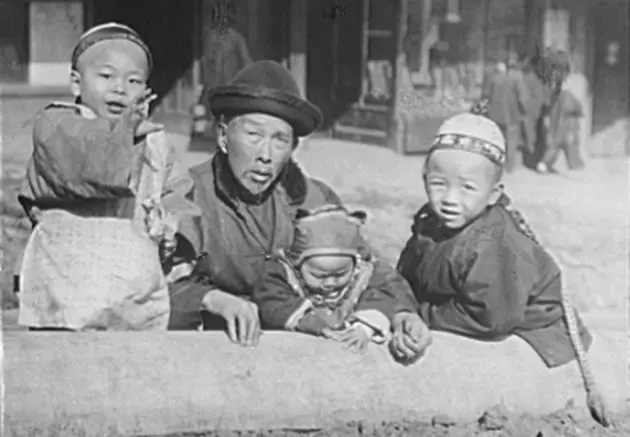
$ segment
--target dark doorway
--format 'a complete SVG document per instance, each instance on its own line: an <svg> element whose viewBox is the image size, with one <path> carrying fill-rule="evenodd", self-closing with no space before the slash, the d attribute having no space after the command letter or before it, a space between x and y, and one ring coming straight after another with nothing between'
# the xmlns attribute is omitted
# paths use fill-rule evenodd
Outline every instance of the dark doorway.
<svg viewBox="0 0 630 437"><path fill-rule="evenodd" d="M348 1L330 0L310 0L308 4L307 71L307 97L322 110L324 117L322 130L329 130L337 119L347 111L350 106L358 101L361 95L362 45L363 8L364 2L357 0Z"/></svg>
<svg viewBox="0 0 630 437"><path fill-rule="evenodd" d="M29 52L29 3L4 0L0 0L0 82L26 82L28 78Z"/></svg>
<svg viewBox="0 0 630 437"><path fill-rule="evenodd" d="M629 6L626 0L600 0L595 7L594 27L595 43L594 58L595 68L594 72L593 89L594 106L593 111L593 132L599 131L621 119L628 117L630 110L629 88L630 84L629 77L630 73L629 62L629 26L628 22Z"/></svg>

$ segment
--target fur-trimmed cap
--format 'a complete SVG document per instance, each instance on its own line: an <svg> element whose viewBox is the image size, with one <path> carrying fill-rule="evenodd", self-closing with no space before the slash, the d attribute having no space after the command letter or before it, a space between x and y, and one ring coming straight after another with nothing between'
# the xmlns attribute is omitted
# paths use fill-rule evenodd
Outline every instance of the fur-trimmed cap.
<svg viewBox="0 0 630 437"><path fill-rule="evenodd" d="M442 124L437 133L429 153L435 150L444 149L455 149L462 150L483 155L497 165L501 167L504 165L506 157L506 144L505 139L498 125L487 117L470 113L463 113L454 116L448 119Z"/></svg>
<svg viewBox="0 0 630 437"><path fill-rule="evenodd" d="M280 64L274 61L264 60L255 63L241 70L229 84L214 88L210 93L209 105L215 117L223 115L234 115L258 112L268 114L284 120L292 126L295 136L300 137L307 136L318 128L322 120L322 114L317 107L302 97L298 86L289 71Z"/></svg>
<svg viewBox="0 0 630 437"><path fill-rule="evenodd" d="M337 255L358 256L362 241L360 229L366 219L366 213L362 211L351 212L340 206L328 205L311 211L301 210L296 213L294 240L287 254L297 267L308 257L320 255Z"/></svg>
<svg viewBox="0 0 630 437"><path fill-rule="evenodd" d="M78 61L81 55L86 52L89 48L100 42L111 40L128 40L138 45L145 53L147 57L149 72L153 69L153 59L149 47L142 39L138 33L129 27L115 22L111 22L95 26L86 31L80 38L72 53L71 64L73 70L76 70Z"/></svg>

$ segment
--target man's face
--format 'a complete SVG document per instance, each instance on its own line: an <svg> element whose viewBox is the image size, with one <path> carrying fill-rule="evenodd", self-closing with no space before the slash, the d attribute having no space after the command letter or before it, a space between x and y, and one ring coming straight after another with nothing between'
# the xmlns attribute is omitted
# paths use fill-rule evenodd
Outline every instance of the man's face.
<svg viewBox="0 0 630 437"><path fill-rule="evenodd" d="M252 113L239 116L229 121L228 126L221 126L218 139L221 150L226 153L228 162L235 177L242 187L255 196L266 191L278 177L292 155L294 148L293 128L285 121L270 115L259 113Z"/></svg>
<svg viewBox="0 0 630 437"><path fill-rule="evenodd" d="M97 116L111 120L120 118L123 114L132 109L134 102L141 96L145 89L148 72L148 61L145 52L135 43L124 40L113 40L100 42L91 47L82 54L77 65L77 71L72 73L72 90L75 97L80 97L83 104L95 112Z"/></svg>
<svg viewBox="0 0 630 437"><path fill-rule="evenodd" d="M425 187L430 204L433 210L447 228L456 229L462 228L481 214L487 206L496 203L501 192L501 186L497 177L497 169L490 160L479 154L458 150L437 150L430 155L425 168Z"/></svg>

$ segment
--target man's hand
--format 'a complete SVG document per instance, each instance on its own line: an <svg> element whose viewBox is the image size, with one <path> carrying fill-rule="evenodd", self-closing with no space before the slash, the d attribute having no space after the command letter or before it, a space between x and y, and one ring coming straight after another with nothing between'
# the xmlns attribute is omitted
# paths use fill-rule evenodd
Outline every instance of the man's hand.
<svg viewBox="0 0 630 437"><path fill-rule="evenodd" d="M218 290L211 290L204 298L202 302L204 306L210 313L221 316L225 319L227 325L228 335L231 341L246 347L254 347L258 344L261 333L258 306L254 303L228 293Z"/></svg>
<svg viewBox="0 0 630 437"><path fill-rule="evenodd" d="M371 338L370 328L367 327L360 324L355 324L355 325L343 330L337 330L325 329L323 332L324 337L343 343L344 347L355 353L362 353L366 350Z"/></svg>
<svg viewBox="0 0 630 437"><path fill-rule="evenodd" d="M419 360L425 353L432 341L432 338L428 327L418 314L409 312L402 312L395 315L393 319L393 337L390 343L390 350L397 361L407 365L412 364Z"/></svg>

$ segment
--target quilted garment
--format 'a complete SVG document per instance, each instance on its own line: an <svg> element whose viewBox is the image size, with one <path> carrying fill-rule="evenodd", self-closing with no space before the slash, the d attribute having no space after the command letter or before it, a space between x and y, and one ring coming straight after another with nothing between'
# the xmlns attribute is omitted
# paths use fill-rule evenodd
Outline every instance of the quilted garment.
<svg viewBox="0 0 630 437"><path fill-rule="evenodd" d="M33 327L62 327L78 330L106 329L111 330L166 330L169 314L169 302L167 285L162 271L155 243L146 238L146 233L132 220L113 218L82 218L60 210L50 210L42 213L41 220L30 236L24 254L20 277L20 307L19 324Z"/></svg>

